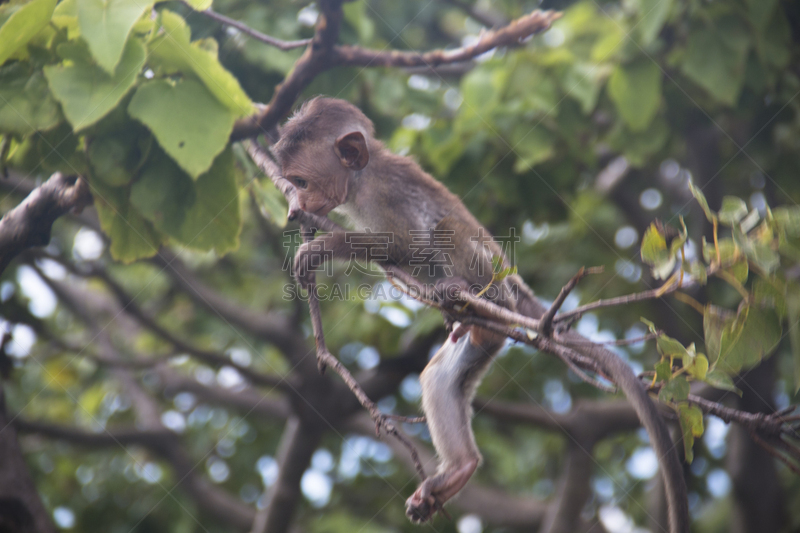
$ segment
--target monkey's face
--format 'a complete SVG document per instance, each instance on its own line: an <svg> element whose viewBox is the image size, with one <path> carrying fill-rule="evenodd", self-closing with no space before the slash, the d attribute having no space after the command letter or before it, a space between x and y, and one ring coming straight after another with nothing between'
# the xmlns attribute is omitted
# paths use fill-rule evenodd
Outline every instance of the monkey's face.
<svg viewBox="0 0 800 533"><path fill-rule="evenodd" d="M294 152L292 156L283 160L282 165L283 176L291 182L296 189L300 208L304 211L324 216L336 207L346 202L354 173L362 171L370 159L365 137L359 130L342 136L333 141L332 145L321 141L307 143Z"/></svg>
<svg viewBox="0 0 800 533"><path fill-rule="evenodd" d="M304 211L318 215L325 216L332 210L346 201L349 187L349 170L343 167L332 150L321 150L319 146L303 146L290 158L284 162L282 170L284 177L289 180L296 189L299 206Z"/></svg>

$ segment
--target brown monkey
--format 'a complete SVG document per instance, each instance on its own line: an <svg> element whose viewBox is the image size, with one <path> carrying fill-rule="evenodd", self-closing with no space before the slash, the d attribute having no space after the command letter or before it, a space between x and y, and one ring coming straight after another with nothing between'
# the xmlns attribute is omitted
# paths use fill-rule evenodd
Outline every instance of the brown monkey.
<svg viewBox="0 0 800 533"><path fill-rule="evenodd" d="M400 267L424 283L454 283L471 290L487 286L492 280L492 257L499 256L506 263L501 251L460 200L409 158L393 154L374 138L373 123L355 106L337 99L316 98L303 105L284 127L275 149L283 174L295 186L300 209L324 216L334 209L348 217L357 232L330 232L299 248L295 260L295 272L300 284L308 284L310 270L331 259L377 260ZM436 474L424 481L406 502L406 513L415 523L429 520L438 507L461 491L481 461L471 427L471 403L476 387L505 339L485 330L473 327L450 336L421 374L422 405L440 462ZM644 387L624 361L601 346L587 348L609 378L624 392L649 434L654 449L661 459L662 475L667 485L671 533L688 532L688 510L682 469L666 426ZM517 275L502 280L496 303L537 319L546 311ZM578 334L567 330L561 335L564 340L586 343Z"/></svg>
<svg viewBox="0 0 800 533"><path fill-rule="evenodd" d="M355 227L356 232L330 232L301 246L295 257L295 274L301 285L307 285L310 271L331 259L368 261L380 257L382 261L400 267L425 284L447 281L472 290L484 288L492 282L492 257L498 256L505 262L501 250L458 198L411 159L393 154L374 138L373 124L358 108L345 101L327 98L316 98L305 103L282 129L280 141L273 147L285 177L296 187L299 206L302 210L324 216L335 209L345 215ZM505 338L472 326L451 336L421 373L422 406L440 462L437 473L424 481L406 503L408 517L415 522L427 521L438 507L461 490L482 460L471 429L471 403L477 386ZM509 292L499 290L495 302L510 308L515 307Z"/></svg>

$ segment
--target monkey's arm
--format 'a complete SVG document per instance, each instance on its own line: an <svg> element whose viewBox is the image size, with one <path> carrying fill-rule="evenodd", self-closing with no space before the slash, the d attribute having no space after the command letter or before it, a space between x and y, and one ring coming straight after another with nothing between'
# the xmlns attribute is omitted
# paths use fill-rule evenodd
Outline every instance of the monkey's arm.
<svg viewBox="0 0 800 533"><path fill-rule="evenodd" d="M295 277L303 288L307 288L312 273L321 269L327 261L335 259L347 261L357 261L365 264L371 261L381 264L389 261L391 248L394 244L392 235L388 233L354 232L335 231L325 234L300 246L296 252L294 265Z"/></svg>

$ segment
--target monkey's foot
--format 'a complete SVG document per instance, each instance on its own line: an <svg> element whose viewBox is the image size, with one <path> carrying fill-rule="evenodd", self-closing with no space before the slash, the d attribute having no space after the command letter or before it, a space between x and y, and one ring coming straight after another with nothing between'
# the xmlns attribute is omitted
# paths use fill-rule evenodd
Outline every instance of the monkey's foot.
<svg viewBox="0 0 800 533"><path fill-rule="evenodd" d="M418 490L407 499L406 504L406 514L412 523L419 524L423 523L431 519L439 506L434 495L422 496Z"/></svg>

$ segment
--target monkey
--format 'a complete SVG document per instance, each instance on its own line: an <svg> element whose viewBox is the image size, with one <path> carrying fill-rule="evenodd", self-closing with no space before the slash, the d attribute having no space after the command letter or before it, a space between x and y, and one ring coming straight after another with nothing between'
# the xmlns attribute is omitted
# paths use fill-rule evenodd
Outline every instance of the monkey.
<svg viewBox="0 0 800 533"><path fill-rule="evenodd" d="M451 286L476 293L490 287L499 289L490 299L499 305L537 319L546 311L517 274L496 282L493 275L493 258L498 258L503 266L509 265L499 246L455 194L421 168L412 158L394 154L375 138L374 124L355 106L343 100L318 97L305 102L281 129L279 141L272 147L283 176L295 187L299 209L322 216L335 212L344 216L354 228L354 232L329 232L298 247L293 268L300 286L308 286L313 271L332 259L378 262L399 267L422 283L434 286L445 304ZM426 522L465 486L482 461L471 426L473 395L506 338L476 326L456 326L420 375L423 410L438 457L437 472L423 481L406 501L406 513L413 523ZM587 349L605 373L625 394L649 434L654 451L659 455L667 490L671 533L688 531L688 507L682 469L666 426L644 387L624 361L603 347L594 345ZM563 341L587 344L585 339L571 330L560 333Z"/></svg>
<svg viewBox="0 0 800 533"><path fill-rule="evenodd" d="M391 153L375 136L373 124L357 107L343 100L319 97L306 102L283 126L279 141L272 147L284 177L295 187L300 210L324 216L333 211L345 216L354 227L355 233L330 232L300 246L295 257L295 275L302 286L308 285L310 273L331 259L370 261L380 255L385 263L400 267L421 282L437 288L442 297L455 286L477 292L493 282L493 258L500 258L501 264L508 264L502 250L456 195L420 167L413 159ZM428 521L438 508L461 490L481 463L481 457L471 427L473 395L490 363L505 341L504 336L473 326L465 328L458 326L421 372L422 407L439 460L437 472L423 481L406 503L406 514L415 523ZM508 287L496 291L494 302L513 310L514 302Z"/></svg>

